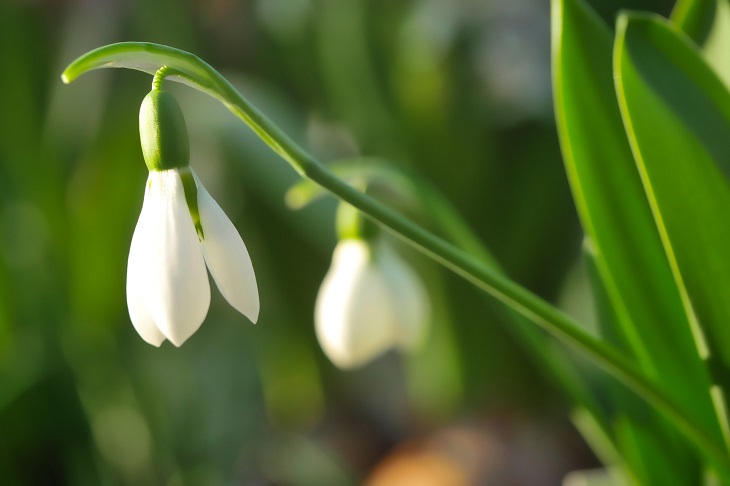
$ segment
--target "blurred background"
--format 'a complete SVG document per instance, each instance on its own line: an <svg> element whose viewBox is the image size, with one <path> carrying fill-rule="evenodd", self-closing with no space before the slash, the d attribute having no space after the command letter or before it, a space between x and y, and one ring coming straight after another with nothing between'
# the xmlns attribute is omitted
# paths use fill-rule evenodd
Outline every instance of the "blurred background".
<svg viewBox="0 0 730 486"><path fill-rule="evenodd" d="M147 74L125 70L102 70L87 74L67 87L59 79L64 67L82 53L108 43L132 40L156 42L194 52L219 70L292 137L323 161L358 155L375 155L417 172L439 188L486 243L512 278L589 322L592 308L579 266L581 232L563 170L552 114L550 79L550 6L548 0L252 0L124 1L0 0L0 484L271 485L504 485L557 485L569 470L600 466L569 421L570 404L505 325L500 306L459 278L406 248L403 252L424 278L435 307L429 340L421 352L405 357L391 352L358 371L339 371L323 356L314 337L313 305L335 243L333 198L325 198L296 213L285 207L283 194L299 178L221 104L187 87L167 83L182 105L190 130L193 167L241 232L256 268L263 311L254 327L214 290L210 312L202 328L178 350L166 342L159 350L141 341L128 320L125 295L125 273L130 240L141 206L146 171L139 146L137 110L152 81ZM609 25L619 7L641 8L668 15L672 1L592 1Z"/></svg>

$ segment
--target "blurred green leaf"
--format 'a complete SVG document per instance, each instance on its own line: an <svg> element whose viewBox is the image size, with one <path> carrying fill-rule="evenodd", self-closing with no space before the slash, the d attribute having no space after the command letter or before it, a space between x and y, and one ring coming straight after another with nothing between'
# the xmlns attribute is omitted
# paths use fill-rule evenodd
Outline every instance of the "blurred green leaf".
<svg viewBox="0 0 730 486"><path fill-rule="evenodd" d="M679 0L676 5L671 16L673 22L684 32L693 39L700 48L705 59L721 78L726 86L730 86L730 58L727 54L727 49L730 44L730 2L726 0Z"/></svg>
<svg viewBox="0 0 730 486"><path fill-rule="evenodd" d="M678 0L673 8L671 16L672 21L698 44L702 46L711 32L718 6L718 0Z"/></svg>

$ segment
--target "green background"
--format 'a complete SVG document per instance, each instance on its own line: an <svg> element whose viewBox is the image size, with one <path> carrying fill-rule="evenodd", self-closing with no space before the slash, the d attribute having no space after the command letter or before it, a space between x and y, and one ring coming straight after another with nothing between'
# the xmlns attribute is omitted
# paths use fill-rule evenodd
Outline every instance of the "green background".
<svg viewBox="0 0 730 486"><path fill-rule="evenodd" d="M428 478L457 477L488 485L516 477L528 484L556 484L567 470L598 465L568 421L569 405L507 328L500 307L465 282L408 250L403 253L423 276L433 298L434 320L427 347L411 358L390 353L358 371L340 372L323 357L313 333L314 300L335 244L334 199L328 198L295 213L286 207L283 193L298 180L295 173L217 102L183 86L169 86L182 105L190 131L192 166L243 235L257 271L262 311L254 327L215 292L208 317L199 331L179 350L166 343L158 350L141 341L128 320L125 298L126 261L146 179L137 126L138 106L149 89L151 77L127 70L90 72L67 87L59 80L63 68L80 54L107 43L134 40L162 43L193 52L218 69L293 138L324 161L359 155L375 155L417 172L440 189L479 234L512 278L588 322L592 316L584 272L577 266L582 236L558 147L550 89L550 7L547 1L259 0L238 1L68 2L1 0L0 13L0 484L354 484L413 467ZM671 2L595 2L593 6L611 26L618 7L640 8L668 15Z"/></svg>

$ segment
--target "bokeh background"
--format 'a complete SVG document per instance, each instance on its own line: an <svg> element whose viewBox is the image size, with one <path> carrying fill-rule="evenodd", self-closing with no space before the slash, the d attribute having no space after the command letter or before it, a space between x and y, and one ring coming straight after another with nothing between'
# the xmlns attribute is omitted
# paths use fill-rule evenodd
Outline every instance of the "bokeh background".
<svg viewBox="0 0 730 486"><path fill-rule="evenodd" d="M125 273L130 240L140 210L146 171L139 146L137 112L152 80L146 73L107 69L86 74L67 87L59 79L64 66L82 53L105 44L128 40L158 42L194 52L219 70L293 138L324 161L357 155L375 155L417 172L437 186L486 243L512 278L590 322L590 303L579 266L581 232L564 174L552 115L550 77L550 6L548 0L318 0L82 1L0 0L0 484L335 485L559 484L566 471L599 465L569 421L571 406L509 330L496 304L465 282L404 247L404 254L424 277L435 307L430 337L424 349L411 357L390 353L358 371L338 371L321 353L313 332L313 303L335 244L333 198L325 198L296 213L285 206L284 194L298 176L219 103L186 87L167 84L180 101L190 129L193 167L242 233L256 268L263 311L254 327L214 290L211 310L202 328L178 350L166 342L159 350L143 343L130 324L125 302ZM610 23L621 6L669 13L671 1L593 1L592 5Z"/></svg>

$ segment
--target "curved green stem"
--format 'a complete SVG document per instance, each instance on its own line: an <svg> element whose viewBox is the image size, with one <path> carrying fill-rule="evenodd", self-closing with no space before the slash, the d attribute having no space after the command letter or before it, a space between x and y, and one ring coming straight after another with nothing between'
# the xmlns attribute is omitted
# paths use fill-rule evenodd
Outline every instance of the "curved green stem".
<svg viewBox="0 0 730 486"><path fill-rule="evenodd" d="M423 216L437 228L438 232L467 253L491 267L498 267L496 260L492 257L491 253L451 204L435 187L416 173L412 173L401 167L396 167L381 158L369 156L362 156L328 162L327 167L338 177L350 183L355 180L364 180L371 184L387 186L386 192L397 194L402 200L395 204L400 207L405 207L407 212L411 209ZM304 179L292 186L285 196L287 204L293 209L300 209L315 199L329 192L308 179Z"/></svg>
<svg viewBox="0 0 730 486"><path fill-rule="evenodd" d="M168 75L170 70L168 66L161 66L155 73L153 77L152 86L152 90L160 90L164 78Z"/></svg>
<svg viewBox="0 0 730 486"><path fill-rule="evenodd" d="M352 187L336 176L284 134L277 126L254 107L224 78L206 63L190 53L159 45L146 43L121 43L100 48L77 59L63 72L62 79L66 84L88 70L106 67L126 67L154 74L161 66L169 66L170 70L167 78L185 83L218 99L233 113L244 121L253 131L300 174L316 183L350 204L421 251L565 342L583 351L606 370L635 391L674 422L683 433L700 447L715 464L725 477L730 478L730 461L723 448L686 417L682 410L651 380L640 371L632 361L612 347L587 333L570 318L545 301L455 246L436 236L370 197Z"/></svg>

